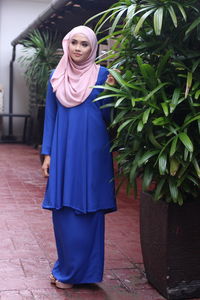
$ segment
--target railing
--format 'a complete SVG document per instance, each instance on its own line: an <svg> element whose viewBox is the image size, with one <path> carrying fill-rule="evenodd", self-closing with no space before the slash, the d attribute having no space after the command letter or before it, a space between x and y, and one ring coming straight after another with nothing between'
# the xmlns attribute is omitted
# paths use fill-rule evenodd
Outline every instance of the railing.
<svg viewBox="0 0 200 300"><path fill-rule="evenodd" d="M27 128L28 120L30 119L30 115L28 114L23 114L7 113L0 113L0 118L7 117L9 118L9 120L14 118L15 117L20 118L24 118L24 123L22 135L22 139L21 142L26 143L27 141L26 136L27 138ZM7 138L6 136L2 137L1 143L2 142L10 142L15 141L14 137L13 137L9 135Z"/></svg>

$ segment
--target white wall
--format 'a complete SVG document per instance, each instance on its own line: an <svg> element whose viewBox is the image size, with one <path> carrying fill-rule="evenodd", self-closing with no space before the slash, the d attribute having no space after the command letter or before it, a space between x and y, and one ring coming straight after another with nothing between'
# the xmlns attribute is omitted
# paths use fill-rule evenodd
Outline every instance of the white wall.
<svg viewBox="0 0 200 300"><path fill-rule="evenodd" d="M3 85L5 91L4 94L4 112L8 112L9 106L9 65L12 55L12 50L11 41L17 37L30 23L35 20L42 11L46 9L51 1L49 0L0 0L0 85ZM22 69L16 58L14 65L14 85L13 108L13 113L28 113L28 89L27 89ZM14 135L20 135L22 130L22 120L16 119L14 125ZM22 56L22 51L21 53L19 44L16 48L17 57ZM7 126L4 121L4 132Z"/></svg>

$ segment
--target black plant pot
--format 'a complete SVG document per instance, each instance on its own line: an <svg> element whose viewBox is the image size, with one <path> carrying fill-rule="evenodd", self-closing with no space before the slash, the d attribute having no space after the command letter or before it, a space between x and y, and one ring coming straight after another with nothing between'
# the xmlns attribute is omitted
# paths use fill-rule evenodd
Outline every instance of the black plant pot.
<svg viewBox="0 0 200 300"><path fill-rule="evenodd" d="M162 201L155 203L149 193L141 193L141 200L140 228L141 234L141 244L145 270L148 281L167 299L187 299L200 297L200 200L193 201L189 201L181 207L172 203L168 204Z"/></svg>

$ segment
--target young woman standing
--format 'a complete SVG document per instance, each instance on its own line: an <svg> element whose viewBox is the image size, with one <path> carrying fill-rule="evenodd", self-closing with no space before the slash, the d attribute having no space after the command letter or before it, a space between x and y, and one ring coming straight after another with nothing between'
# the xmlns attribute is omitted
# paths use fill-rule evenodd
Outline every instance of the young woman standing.
<svg viewBox="0 0 200 300"><path fill-rule="evenodd" d="M110 144L106 124L110 116L110 112L108 108L101 109L100 107L107 103L107 99L93 102L102 90L90 88L95 85L101 85L106 82L113 84L113 79L106 68L95 64L97 45L96 34L87 26L78 26L70 31L63 39L63 46L64 54L52 75L48 85L42 151L45 157L42 169L48 180L43 204L43 208L52 210L53 223L58 257L51 274L50 279L59 288L71 288L73 284L102 282L104 259L104 214L116 210L112 158L110 151Z"/></svg>

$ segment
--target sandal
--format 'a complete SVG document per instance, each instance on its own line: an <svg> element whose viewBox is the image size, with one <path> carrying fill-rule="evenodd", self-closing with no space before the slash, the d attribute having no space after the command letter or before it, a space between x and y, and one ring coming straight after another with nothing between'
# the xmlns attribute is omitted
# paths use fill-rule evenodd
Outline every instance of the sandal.
<svg viewBox="0 0 200 300"><path fill-rule="evenodd" d="M65 283L61 282L57 280L55 282L56 287L62 289L68 289L73 287L73 284Z"/></svg>
<svg viewBox="0 0 200 300"><path fill-rule="evenodd" d="M53 275L52 272L49 277L51 284L56 284L56 279Z"/></svg>

